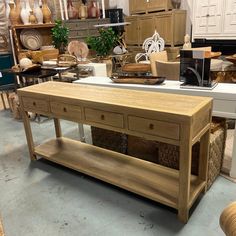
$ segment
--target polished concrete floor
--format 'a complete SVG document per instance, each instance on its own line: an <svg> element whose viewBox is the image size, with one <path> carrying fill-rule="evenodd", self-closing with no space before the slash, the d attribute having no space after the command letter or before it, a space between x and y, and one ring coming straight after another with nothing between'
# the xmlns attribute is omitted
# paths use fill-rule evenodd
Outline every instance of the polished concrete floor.
<svg viewBox="0 0 236 236"><path fill-rule="evenodd" d="M2 218L6 236L122 236L174 235L191 236L213 236L224 235L219 226L219 216L224 207L231 202L236 200L236 184L219 176L212 187L202 198L196 206L189 220L188 224L184 225L178 221L176 211L162 205L110 185L77 172L59 166L43 160L32 162L29 158L22 121L15 121L9 111L0 110L0 210L0 214ZM41 123L31 122L36 144L54 135L53 122L49 120ZM63 128L65 135L69 137L78 138L77 124L69 122L63 122ZM89 129L86 130L86 140L91 141Z"/></svg>

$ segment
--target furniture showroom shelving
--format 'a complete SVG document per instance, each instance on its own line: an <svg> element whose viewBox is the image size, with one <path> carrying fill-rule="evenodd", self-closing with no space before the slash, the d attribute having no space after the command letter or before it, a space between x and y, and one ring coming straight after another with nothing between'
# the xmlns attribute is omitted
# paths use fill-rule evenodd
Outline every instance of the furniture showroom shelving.
<svg viewBox="0 0 236 236"><path fill-rule="evenodd" d="M16 60L17 58L18 62L21 57L25 57L26 52L29 51L28 49L24 48L24 47L21 42L20 37L21 31L25 29L33 29L37 30L40 34L42 38L42 46L48 46L52 45L52 36L51 32L52 28L56 25L53 23L46 23L44 24L39 24L21 25L13 25L11 28L13 38L14 48L14 53L16 56Z"/></svg>
<svg viewBox="0 0 236 236"><path fill-rule="evenodd" d="M174 208L178 210L178 216L181 221L187 223L189 216L189 210L199 195L206 190L210 126L211 118L212 102L211 98L158 93L92 86L53 82L43 83L19 89L18 91L28 146L31 159L36 160L38 156L89 175ZM59 119L64 119L115 131L176 145L180 147L180 171L172 169L139 159L62 137L62 133ZM28 111L49 116L54 119L56 137L39 145L35 146L28 116ZM192 146L200 140L199 172L198 176L191 175L191 158Z"/></svg>

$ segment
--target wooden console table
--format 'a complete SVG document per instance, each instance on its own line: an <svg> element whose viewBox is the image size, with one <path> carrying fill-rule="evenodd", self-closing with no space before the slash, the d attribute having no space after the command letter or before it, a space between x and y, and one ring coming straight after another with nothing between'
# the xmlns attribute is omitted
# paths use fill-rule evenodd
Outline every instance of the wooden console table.
<svg viewBox="0 0 236 236"><path fill-rule="evenodd" d="M36 161L36 155L102 180L174 208L178 210L178 216L181 221L187 223L189 215L189 210L201 192L205 192L207 175L209 138L212 104L211 98L169 94L101 87L85 85L80 85L57 82L47 82L19 89L18 93L20 101L28 146L31 158ZM62 137L59 118L108 129L176 145L180 146L180 170L178 171L139 159ZM56 137L35 147L27 112L29 111L50 116L54 119ZM195 176L191 175L191 158L192 146L200 139L199 175Z"/></svg>

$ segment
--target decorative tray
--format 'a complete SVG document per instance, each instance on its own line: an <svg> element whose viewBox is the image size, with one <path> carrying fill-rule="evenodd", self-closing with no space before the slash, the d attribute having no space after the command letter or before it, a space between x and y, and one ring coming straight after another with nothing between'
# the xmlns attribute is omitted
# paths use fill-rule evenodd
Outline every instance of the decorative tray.
<svg viewBox="0 0 236 236"><path fill-rule="evenodd" d="M224 57L226 58L225 59L235 64L236 64L236 54L233 55Z"/></svg>
<svg viewBox="0 0 236 236"><path fill-rule="evenodd" d="M166 77L150 76L139 76L127 75L124 75L120 76L114 76L110 77L111 80L116 83L121 83L138 84L142 84L149 85L160 84L164 82L165 78Z"/></svg>

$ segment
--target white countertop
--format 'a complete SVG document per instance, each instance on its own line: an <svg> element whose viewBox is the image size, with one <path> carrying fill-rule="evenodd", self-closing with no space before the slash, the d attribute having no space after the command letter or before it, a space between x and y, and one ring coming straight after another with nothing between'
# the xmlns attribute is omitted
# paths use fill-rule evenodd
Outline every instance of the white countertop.
<svg viewBox="0 0 236 236"><path fill-rule="evenodd" d="M115 83L108 77L88 77L78 80L74 81L74 83L81 84L79 83L84 84L100 86L113 87L128 89L134 89L150 91L154 91L171 93L191 95L206 96L212 97L216 99L223 99L232 100L232 101L236 100L236 84L230 83L218 83L216 87L211 90L191 89L187 88L180 88L180 84L183 82L168 80L164 81L162 84L158 85L154 85L132 84L125 84Z"/></svg>

